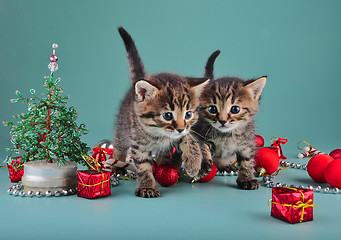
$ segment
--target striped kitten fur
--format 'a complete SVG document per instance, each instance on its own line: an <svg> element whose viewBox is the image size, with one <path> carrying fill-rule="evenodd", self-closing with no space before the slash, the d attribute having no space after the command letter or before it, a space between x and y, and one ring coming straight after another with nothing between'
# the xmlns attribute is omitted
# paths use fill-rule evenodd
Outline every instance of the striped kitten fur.
<svg viewBox="0 0 341 240"><path fill-rule="evenodd" d="M160 192L155 181L152 170L152 152L156 152L158 163L169 162L170 154L174 146L177 150L175 155L179 156L184 161L186 170L189 175L196 176L201 168L201 152L199 147L192 137L188 136L191 126L198 120L199 97L201 89L208 83L207 78L190 78L181 76L171 73L163 73L147 75L133 40L129 34L121 27L118 30L124 42L127 53L130 68L131 82L131 86L121 104L116 124L116 133L114 141L114 157L116 160L125 161L128 149L131 148L132 157L135 162L138 184L135 195L140 197L151 198L160 196ZM179 168L181 163L175 163ZM187 149L190 145L191 149ZM180 150L184 150L183 154Z"/></svg>
<svg viewBox="0 0 341 240"><path fill-rule="evenodd" d="M212 158L219 171L225 171L238 170L237 185L242 189L246 189L250 190L259 188L259 183L254 179L253 172L255 148L254 137L255 139L255 130L254 117L259 107L259 101L261 96L262 90L266 83L266 76L246 81L235 77L223 77L214 80L213 69L213 65L216 58L220 53L218 50L211 55L206 64L204 76L212 80L204 87L201 93L200 102L201 107L199 120L192 129L200 140L206 144L206 148L202 148L202 155L205 156L203 160L209 164ZM231 163L236 159L237 161L237 166Z"/></svg>

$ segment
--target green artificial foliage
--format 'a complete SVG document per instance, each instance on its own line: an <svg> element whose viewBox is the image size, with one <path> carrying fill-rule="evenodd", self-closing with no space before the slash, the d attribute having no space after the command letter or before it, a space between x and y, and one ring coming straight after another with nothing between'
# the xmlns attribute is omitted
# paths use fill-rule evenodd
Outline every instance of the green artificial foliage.
<svg viewBox="0 0 341 240"><path fill-rule="evenodd" d="M9 153L5 161L10 164L16 159L13 155L21 155L21 162L24 163L28 161L41 160L46 159L49 163L56 159L57 165L64 164L69 160L84 164L82 158L82 154L87 153L90 149L86 144L81 141L80 137L88 132L84 124L77 125L76 121L78 114L73 106L67 107L67 102L68 96L62 96L63 90L59 85L60 78L54 79L53 74L52 70L50 77L45 77L44 84L45 92L41 98L37 96L34 89L30 89L31 97L25 98L19 91L15 91L18 98L10 100L14 103L22 102L28 105L28 112L20 115L14 115L13 117L18 120L16 124L9 121L3 121L4 125L10 127L11 141L14 147L3 149Z"/></svg>

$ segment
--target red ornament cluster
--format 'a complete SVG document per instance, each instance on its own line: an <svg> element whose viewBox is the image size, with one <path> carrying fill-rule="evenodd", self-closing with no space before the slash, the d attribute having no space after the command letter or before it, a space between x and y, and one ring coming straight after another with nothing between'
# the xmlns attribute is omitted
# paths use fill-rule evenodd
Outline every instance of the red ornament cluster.
<svg viewBox="0 0 341 240"><path fill-rule="evenodd" d="M341 149L334 149L329 155L325 154L321 154L313 156L309 161L307 166L307 170L309 175L314 181L322 183L326 182L333 187L337 188L341 188Z"/></svg>
<svg viewBox="0 0 341 240"><path fill-rule="evenodd" d="M324 154L320 154L312 157L309 161L307 165L307 170L310 177L315 181L321 183L325 183L326 181L325 177L324 176L324 172L329 163L331 163L334 159L328 155Z"/></svg>

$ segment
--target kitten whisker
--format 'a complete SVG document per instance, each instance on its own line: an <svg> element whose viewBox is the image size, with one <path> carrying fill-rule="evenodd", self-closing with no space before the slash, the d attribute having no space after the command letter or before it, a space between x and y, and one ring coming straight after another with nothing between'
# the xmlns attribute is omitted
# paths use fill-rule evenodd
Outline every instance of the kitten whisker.
<svg viewBox="0 0 341 240"><path fill-rule="evenodd" d="M203 138L206 138L200 134L196 131L195 131L192 129L189 130L191 131ZM190 134L190 133L189 132L189 134Z"/></svg>

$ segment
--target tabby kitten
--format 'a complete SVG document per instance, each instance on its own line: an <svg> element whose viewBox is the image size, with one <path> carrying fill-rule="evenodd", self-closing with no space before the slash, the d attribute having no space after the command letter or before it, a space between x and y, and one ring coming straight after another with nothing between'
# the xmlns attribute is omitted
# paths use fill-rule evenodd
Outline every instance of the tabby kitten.
<svg viewBox="0 0 341 240"><path fill-rule="evenodd" d="M234 171L232 161L236 159L238 171L237 183L239 188L251 190L259 188L259 183L254 179L253 172L255 148L254 137L255 139L255 132L254 117L259 107L259 101L261 96L262 90L266 83L266 76L246 81L235 77L224 77L213 80L213 64L220 51L216 51L211 55L206 64L204 76L211 79L209 83L202 90L200 99L201 103L200 119L193 128L197 135L207 146L202 149L205 161L209 163L210 159L215 163L219 171Z"/></svg>
<svg viewBox="0 0 341 240"><path fill-rule="evenodd" d="M161 196L152 172L152 152L156 150L160 162L168 160L172 149L176 147L177 151L175 154L180 156L185 164L185 168L188 174L193 176L197 175L201 167L201 152L199 147L192 137L187 136L191 127L198 119L199 96L201 90L209 81L205 78L189 78L170 73L163 73L147 75L133 40L124 28L120 27L118 30L124 42L127 53L131 77L131 86L122 102L118 116L116 126L116 133L114 141L114 160L125 161L128 149L131 148L132 157L135 162L138 184L135 195L140 197L151 198ZM190 146L190 150L186 148ZM182 154L181 150L185 150Z"/></svg>

